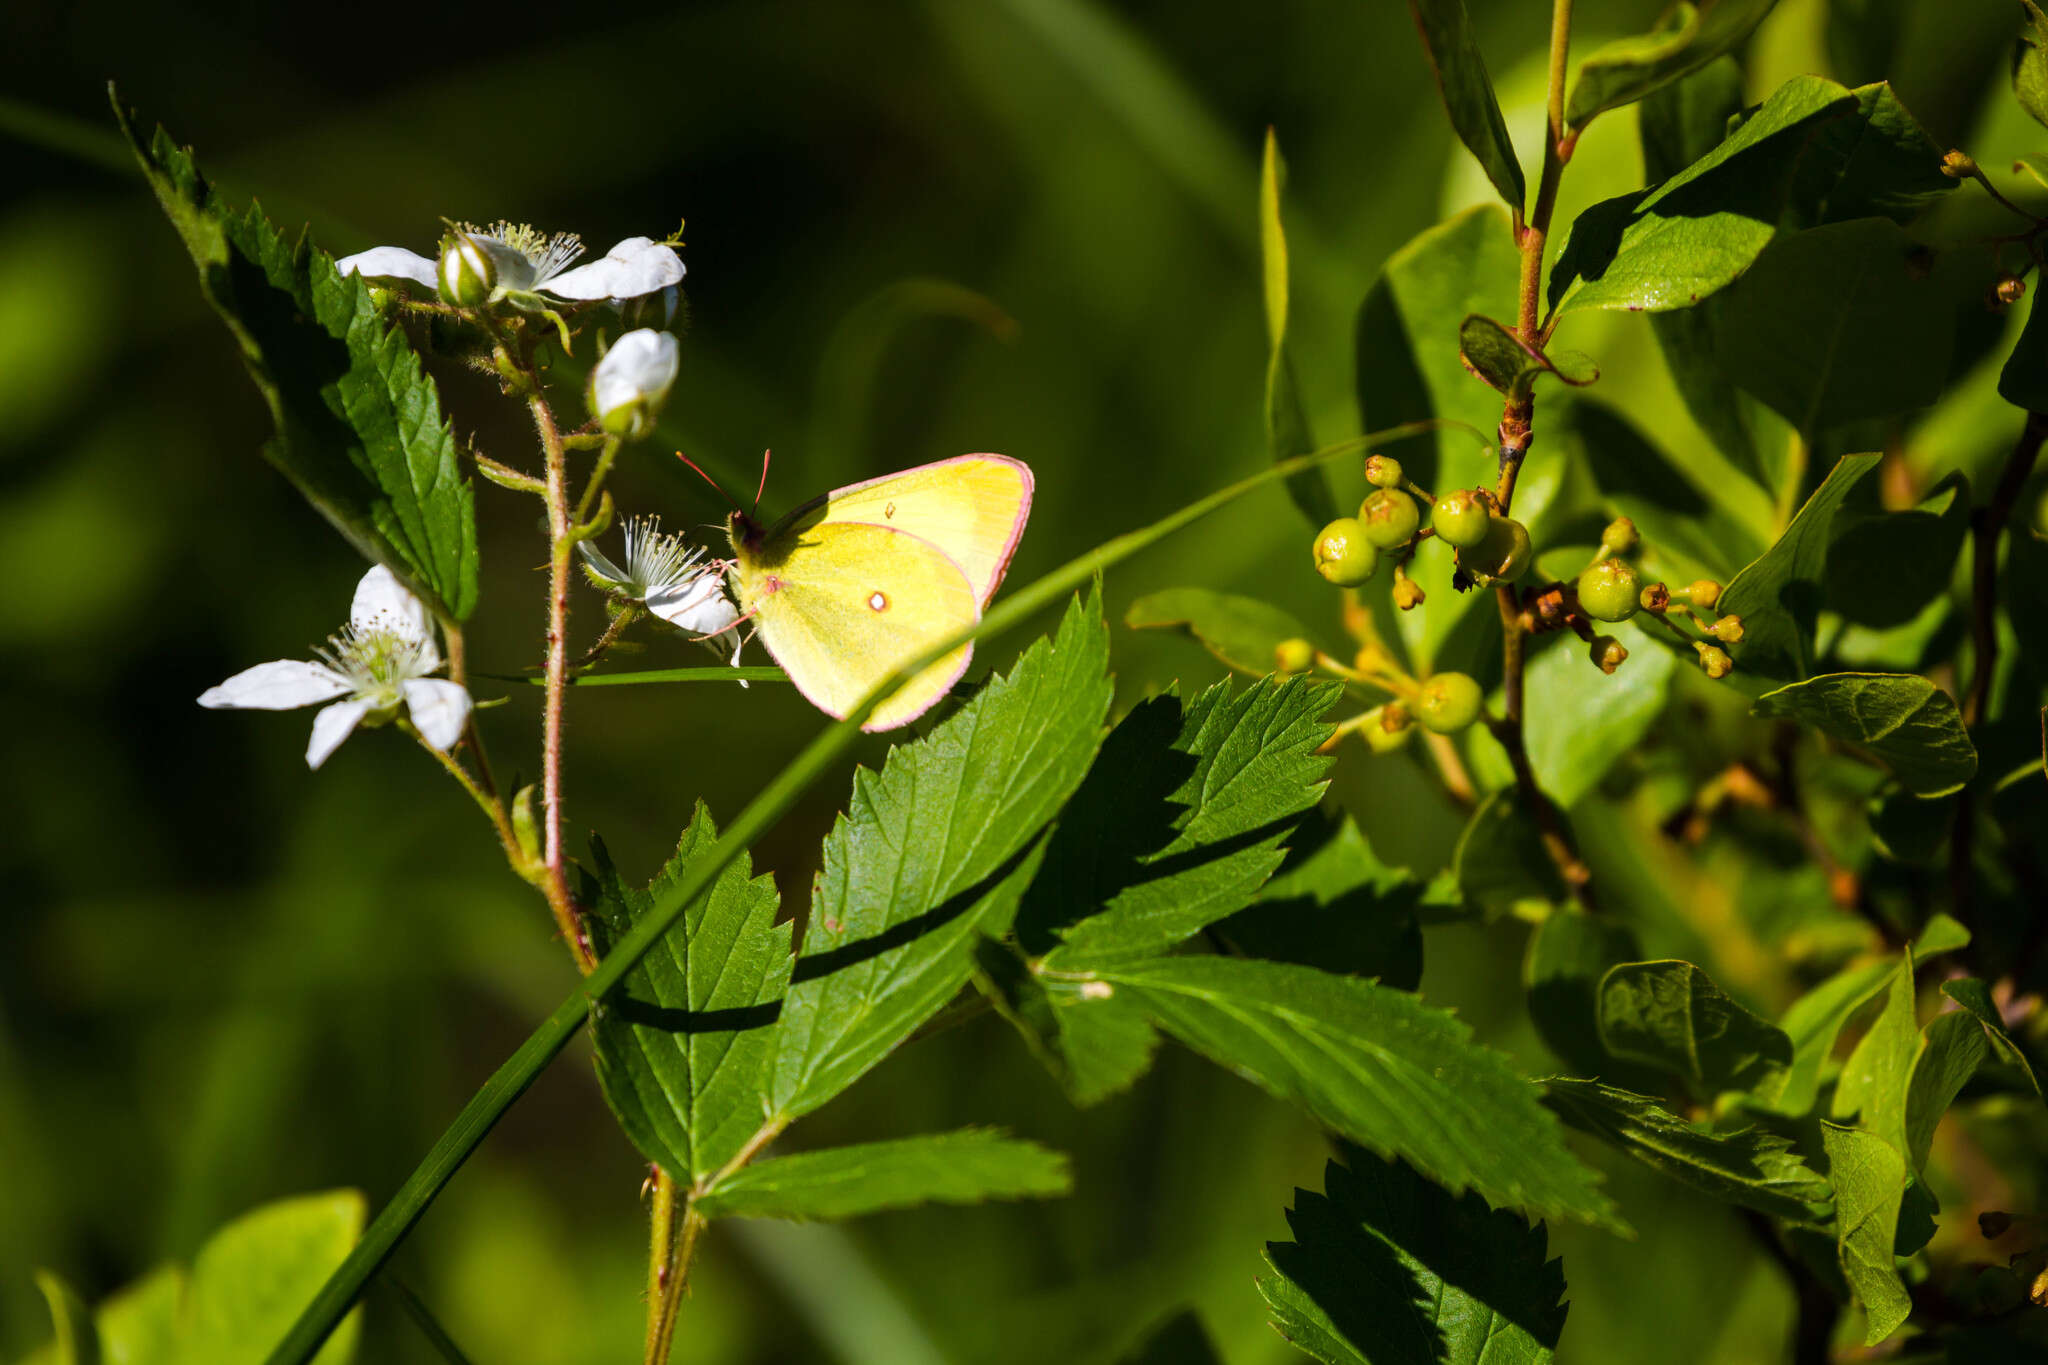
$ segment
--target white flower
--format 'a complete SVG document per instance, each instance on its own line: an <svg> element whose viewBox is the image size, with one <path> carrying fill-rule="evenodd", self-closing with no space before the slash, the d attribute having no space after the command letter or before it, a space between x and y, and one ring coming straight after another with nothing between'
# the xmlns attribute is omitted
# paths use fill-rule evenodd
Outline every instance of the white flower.
<svg viewBox="0 0 2048 1365"><path fill-rule="evenodd" d="M636 439L651 429L679 372L679 345L672 334L641 328L621 336L592 370L589 407L605 430L619 436Z"/></svg>
<svg viewBox="0 0 2048 1365"><path fill-rule="evenodd" d="M332 701L316 715L306 757L309 768L317 768L361 722L380 724L392 719L403 704L421 735L436 748L446 751L460 737L472 706L468 692L455 682L427 677L442 666L426 608L383 565L368 570L356 588L348 626L315 652L319 661L273 661L244 670L202 694L197 701L207 708L283 710Z"/></svg>
<svg viewBox="0 0 2048 1365"><path fill-rule="evenodd" d="M689 548L680 534L660 534L656 517L629 518L624 527L626 565L622 570L587 541L577 542L588 575L596 586L618 596L643 603L652 614L693 636L702 637L715 651L721 647L708 639L732 630L734 638L732 664L739 664L741 644L736 628L739 618L737 608L726 593L724 574L719 568L703 563L704 552Z"/></svg>
<svg viewBox="0 0 2048 1365"><path fill-rule="evenodd" d="M490 257L496 276L493 295L545 293L567 301L628 300L673 289L684 278L685 268L675 249L642 236L621 240L602 258L570 269L584 249L576 234L546 235L528 226L501 221L487 228L459 224L455 230ZM408 279L431 289L439 289L438 260L395 246L383 246L342 258L334 263L342 277L358 271L367 278Z"/></svg>

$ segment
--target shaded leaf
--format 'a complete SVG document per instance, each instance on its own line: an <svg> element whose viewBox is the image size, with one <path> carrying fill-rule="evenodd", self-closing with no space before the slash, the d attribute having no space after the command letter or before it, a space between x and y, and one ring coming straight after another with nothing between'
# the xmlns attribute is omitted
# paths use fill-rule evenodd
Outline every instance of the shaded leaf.
<svg viewBox="0 0 2048 1365"><path fill-rule="evenodd" d="M1600 113L1640 100L1738 47L1773 8L1777 0L1698 0L1698 4L1682 2L1673 5L1651 33L1609 41L1582 60L1566 106L1566 128L1577 131Z"/></svg>
<svg viewBox="0 0 2048 1365"><path fill-rule="evenodd" d="M366 1204L360 1192L346 1190L287 1199L263 1206L222 1227L203 1245L193 1264L182 1309L179 1361L183 1365L253 1365L264 1360L356 1242L365 1222ZM359 1318L351 1313L315 1359L317 1365L339 1365L353 1356Z"/></svg>
<svg viewBox="0 0 2048 1365"><path fill-rule="evenodd" d="M1165 589L1139 598L1126 610L1125 624L1133 629L1182 628L1219 660L1238 672L1261 678L1276 671L1276 648L1284 641L1297 638L1312 639L1309 629L1287 612L1260 599L1192 587Z"/></svg>
<svg viewBox="0 0 2048 1365"><path fill-rule="evenodd" d="M1440 1361L1536 1365L1551 1359L1566 1317L1562 1263L1548 1258L1546 1230L1468 1193L1455 1197L1402 1164L1348 1148L1326 1166L1323 1194L1298 1189L1287 1217L1294 1241L1266 1245L1268 1271L1257 1280L1281 1336L1328 1365L1435 1365Z"/></svg>
<svg viewBox="0 0 2048 1365"><path fill-rule="evenodd" d="M1426 888L1409 873L1383 864L1349 816L1334 817L1319 809L1311 812L1294 833L1284 863L1259 891L1255 903L1213 927L1223 940L1242 954L1268 960L1292 962L1338 973L1373 977L1395 988L1413 990L1421 978L1423 946L1417 910Z"/></svg>
<svg viewBox="0 0 2048 1365"><path fill-rule="evenodd" d="M1811 673L1813 631L1823 600L1822 578L1834 517L1845 495L1882 459L1877 453L1844 456L1800 509L1777 542L1729 581L1718 605L1719 613L1739 615L1744 623L1744 639L1733 650L1738 674L1752 674L1759 678L1794 681Z"/></svg>
<svg viewBox="0 0 2048 1365"><path fill-rule="evenodd" d="M1103 969L1091 977L1134 995L1160 1026L1187 1045L1304 1109L1345 1136L1374 1151L1401 1158L1453 1190L1475 1189L1497 1203L1612 1224L1612 1208L1564 1145L1556 1119L1541 1107L1535 1090L1501 1055L1472 1043L1468 1028L1448 1012L1427 1008L1407 992L1290 964L1212 957L1154 959Z"/></svg>
<svg viewBox="0 0 2048 1365"><path fill-rule="evenodd" d="M1844 673L1823 675L1770 692L1757 700L1754 715L1791 718L1809 724L1840 740L1866 748L1886 763L1903 786L1920 797L1940 796L1958 790L1977 772L1977 755L1952 697L1928 680L1917 675Z"/></svg>
<svg viewBox="0 0 2048 1365"><path fill-rule="evenodd" d="M972 1204L994 1199L1061 1196L1070 1192L1072 1181L1065 1156L1038 1145L983 1128L838 1147L757 1161L729 1175L691 1202L706 1219L729 1217L772 1218L802 1221L849 1218L884 1210L934 1203Z"/></svg>
<svg viewBox="0 0 2048 1365"><path fill-rule="evenodd" d="M2037 1096L2043 1094L2038 1078L2024 1053L2010 1038L1985 982L1975 978L1960 978L1943 982L1941 988L1943 994L1955 1001L1982 1025L1992 1049L2001 1060L2019 1072Z"/></svg>
<svg viewBox="0 0 2048 1365"><path fill-rule="evenodd" d="M1269 350L1265 384L1264 415L1269 457L1276 461L1316 450L1303 406L1291 358L1286 346L1289 305L1289 262L1280 208L1286 173L1273 128L1267 128L1260 179L1259 212L1264 298ZM1287 481L1288 492L1311 525L1320 528L1338 515L1325 470L1320 467L1292 475Z"/></svg>
<svg viewBox="0 0 2048 1365"><path fill-rule="evenodd" d="M1514 151L1463 0L1410 0L1410 8L1420 33L1433 74L1455 132L1481 166L1505 203L1519 213L1526 195L1525 180Z"/></svg>
<svg viewBox="0 0 2048 1365"><path fill-rule="evenodd" d="M1597 996L1599 981L1612 966L1641 958L1636 936L1624 925L1566 905L1546 917L1531 936L1522 969L1530 1017L1545 1045L1571 1070L1580 1075L1621 1079L1624 1072L1632 1079L1637 1068L1609 1056L1598 1035Z"/></svg>
<svg viewBox="0 0 2048 1365"><path fill-rule="evenodd" d="M1884 1008L1847 1058L1830 1107L1830 1117L1844 1121L1853 1119L1858 1127L1879 1137L1900 1153L1902 1162L1908 1149L1906 1137L1906 1095L1920 1041L1915 1005L1912 958L1909 951L1892 970L1886 987Z"/></svg>
<svg viewBox="0 0 2048 1365"><path fill-rule="evenodd" d="M1454 851L1452 869L1462 899L1488 915L1503 914L1522 902L1556 903L1566 898L1566 887L1557 866L1544 846L1539 829L1518 787L1508 786L1488 794L1473 811Z"/></svg>
<svg viewBox="0 0 2048 1365"><path fill-rule="evenodd" d="M593 1024L598 1072L609 1105L641 1153L689 1186L718 1171L740 1151L762 1124L775 1043L773 1030L792 968L790 925L774 923L780 901L771 876L752 877L750 855L741 853L612 994ZM684 878L693 862L715 845L718 831L701 801L668 862L646 889L627 887L601 842L594 841L595 883L579 898L594 911L600 957Z"/></svg>
<svg viewBox="0 0 2048 1365"><path fill-rule="evenodd" d="M1536 377L1547 373L1576 388L1596 381L1600 373L1589 357L1577 351L1559 351L1550 355L1522 341L1511 329L1490 318L1472 314L1464 319L1460 328L1460 355L1468 369L1492 388L1517 399L1531 393Z"/></svg>
<svg viewBox="0 0 2048 1365"><path fill-rule="evenodd" d="M101 1342L92 1314L75 1290L59 1276L49 1270L37 1270L34 1278L50 1312L54 1331L54 1365L100 1365L102 1358Z"/></svg>
<svg viewBox="0 0 2048 1365"><path fill-rule="evenodd" d="M1773 1091L1792 1058L1791 1042L1781 1030L1746 1010L1722 992L1706 973L1690 962L1671 960L1621 964L1611 969L1601 981L1598 998L1598 1025L1603 1045L1614 1054L1656 1066L1684 1079L1695 1096L1703 1100L1727 1091Z"/></svg>
<svg viewBox="0 0 2048 1365"><path fill-rule="evenodd" d="M1174 1314L1144 1337L1133 1350L1120 1358L1120 1365L1225 1365L1194 1309L1184 1309Z"/></svg>
<svg viewBox="0 0 2048 1365"><path fill-rule="evenodd" d="M2048 16L2034 0L2019 0L2028 26L2017 42L2012 64L2011 77L2014 94L2023 109L2038 122L2048 125Z"/></svg>
<svg viewBox="0 0 2048 1365"><path fill-rule="evenodd" d="M1130 1086L1150 1065L1159 1039L1148 1017L1133 999L1099 983L1042 977L1013 945L984 937L976 947L975 981L999 1013L1020 1031L1034 1055L1061 1084L1076 1105L1089 1106Z"/></svg>
<svg viewBox="0 0 2048 1365"><path fill-rule="evenodd" d="M328 255L303 241L287 242L255 206L238 212L221 201L183 150L160 129L145 146L117 99L115 112L154 193L194 259L203 293L234 334L247 369L270 409L276 432L263 453L363 555L391 567L444 622L463 621L476 604L478 560L472 489L458 466L456 441L441 409L437 390L403 332L383 317L360 276L339 277Z"/></svg>
<svg viewBox="0 0 2048 1365"><path fill-rule="evenodd" d="M1910 1313L1911 1302L1895 1266L1894 1247L1905 1188L1905 1170L1902 1155L1890 1144L1870 1132L1823 1122L1821 1134L1830 1166L1829 1178L1836 1195L1837 1250L1842 1271L1868 1318L1866 1344L1876 1344L1897 1329Z"/></svg>
<svg viewBox="0 0 2048 1365"><path fill-rule="evenodd" d="M1806 1166L1790 1139L1754 1127L1716 1133L1686 1122L1650 1097L1586 1080L1546 1078L1547 1104L1573 1127L1601 1138L1648 1166L1711 1197L1791 1222L1812 1221L1824 1215L1832 1193L1827 1180Z"/></svg>
<svg viewBox="0 0 2048 1365"><path fill-rule="evenodd" d="M1984 1027L1966 1011L1940 1014L1926 1026L1911 1070L1905 1100L1905 1131L1909 1169L1916 1173L1924 1168L1935 1128L1965 1084L1991 1054Z"/></svg>
<svg viewBox="0 0 2048 1365"><path fill-rule="evenodd" d="M1262 681L1233 695L1227 682L1213 685L1184 705L1172 693L1146 700L1117 725L1060 820L1017 914L1017 932L1026 951L1044 954L1046 970L1079 971L1110 960L1161 952L1247 904L1283 859L1282 842L1323 792L1330 759L1317 752L1332 730L1321 718L1341 693L1340 686L1292 678Z"/></svg>
<svg viewBox="0 0 2048 1365"><path fill-rule="evenodd" d="M824 842L822 871L779 1027L770 1102L773 1115L789 1119L815 1108L856 1080L950 998L968 978L976 935L1004 930L1044 848L1038 834L1079 785L1099 745L1111 691L1099 591L1071 602L1055 638L1034 642L1008 674L995 679L921 739L895 747L880 772L857 771L851 802Z"/></svg>
<svg viewBox="0 0 2048 1365"><path fill-rule="evenodd" d="M2044 309L2041 299L2044 290L2033 289L2027 320L2016 344L2002 367L1998 382L1998 394L2006 401L2032 413L2048 413L2048 309Z"/></svg>
<svg viewBox="0 0 2048 1365"><path fill-rule="evenodd" d="M1970 508L1968 485L1960 473L1952 473L1938 483L1916 507L1899 511L1863 511L1845 506L1837 515L1824 569L1828 607L1852 621L1879 629L1905 625L1948 588L1961 547L1969 532Z"/></svg>

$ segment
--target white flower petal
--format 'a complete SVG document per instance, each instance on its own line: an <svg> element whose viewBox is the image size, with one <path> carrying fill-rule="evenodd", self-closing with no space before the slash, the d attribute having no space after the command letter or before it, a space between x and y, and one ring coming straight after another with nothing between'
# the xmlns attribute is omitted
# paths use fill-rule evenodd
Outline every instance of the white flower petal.
<svg viewBox="0 0 2048 1365"><path fill-rule="evenodd" d="M685 266L674 249L645 237L630 237L616 244L604 257L565 272L539 285L545 292L571 300L626 299L649 294L680 283L685 273Z"/></svg>
<svg viewBox="0 0 2048 1365"><path fill-rule="evenodd" d="M400 247L383 246L342 258L335 262L336 269L344 277L358 271L367 278L382 279L405 279L419 283L431 290L437 288L437 261Z"/></svg>
<svg viewBox="0 0 2048 1365"><path fill-rule="evenodd" d="M412 721L425 739L436 748L446 752L462 734L472 704L470 696L462 686L451 681L436 679L410 679L403 684L403 690Z"/></svg>
<svg viewBox="0 0 2048 1365"><path fill-rule="evenodd" d="M197 704L212 709L292 709L327 701L351 691L351 683L332 670L314 661L280 661L260 664L239 673L201 694Z"/></svg>
<svg viewBox="0 0 2048 1365"><path fill-rule="evenodd" d="M629 588L630 582L627 573L615 564L588 540L578 540L576 547L580 555L584 560L589 572L620 589Z"/></svg>
<svg viewBox="0 0 2048 1365"><path fill-rule="evenodd" d="M316 714L306 754L306 761L310 769L317 769L354 729L370 708L371 703L360 698L334 702Z"/></svg>
<svg viewBox="0 0 2048 1365"><path fill-rule="evenodd" d="M644 603L653 614L672 625L694 635L706 636L718 634L733 627L738 621L738 610L724 592L723 575L706 569L671 587L659 588L648 593Z"/></svg>
<svg viewBox="0 0 2048 1365"><path fill-rule="evenodd" d="M441 663L430 619L425 606L382 564L372 567L358 583L351 609L351 625L359 634L388 629L423 646L419 666L420 673L432 672Z"/></svg>
<svg viewBox="0 0 2048 1365"><path fill-rule="evenodd" d="M601 421L618 406L638 402L657 408L664 402L679 372L679 345L674 335L645 328L626 333L608 350L594 369L591 380L592 408Z"/></svg>

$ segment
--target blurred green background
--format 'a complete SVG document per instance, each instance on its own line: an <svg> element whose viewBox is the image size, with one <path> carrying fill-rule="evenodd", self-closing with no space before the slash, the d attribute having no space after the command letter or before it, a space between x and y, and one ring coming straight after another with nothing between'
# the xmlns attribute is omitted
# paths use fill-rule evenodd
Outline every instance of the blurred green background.
<svg viewBox="0 0 2048 1365"><path fill-rule="evenodd" d="M771 510L856 478L972 449L1021 456L1039 475L1018 581L1261 464L1264 351L1254 213L1259 140L1276 125L1289 162L1295 351L1319 439L1355 435L1350 327L1379 262L1416 232L1487 192L1451 139L1402 4L784 0L651 10L14 2L0 16L8 185L0 222L0 616L6 944L0 959L0 1357L48 1338L30 1272L53 1266L95 1300L257 1202L347 1184L382 1202L471 1090L571 982L568 958L458 791L389 733L362 737L311 776L300 761L308 717L205 713L192 698L246 664L301 653L340 623L361 563L257 456L268 418L174 237L113 138L102 82L169 128L236 200L254 196L338 254L389 241L429 250L443 218L526 220L604 245L686 219L691 325L666 427L616 478L623 508L701 524L721 508L667 453L678 446L743 483L772 446ZM992 1121L1075 1154L1076 1194L1053 1204L885 1215L843 1227L719 1226L679 1333L678 1361L1107 1362L1156 1317L1190 1302L1235 1365L1298 1359L1267 1327L1251 1279L1296 1184L1319 1185L1324 1148L1310 1124L1236 1080L1173 1050L1131 1094L1077 1115L998 1021L989 1018L908 1050L794 1134L798 1147ZM480 1363L637 1360L645 1234L638 1160L604 1108L580 1043L513 1111L403 1249L396 1267ZM1642 1240L1553 1229L1571 1287L1566 1359L1728 1361L1780 1359L1790 1295L1736 1216L1619 1168L1610 1178ZM649 873L700 796L725 820L819 725L790 689L619 688L571 696L571 827L601 830L628 871ZM1938 139L1963 145L2001 96L2008 4L1902 3L1891 53L1830 51L1825 4L1786 0L1751 46L1752 95L1806 69L1856 80L1887 74ZM1323 622L1335 615L1292 507L1275 491L1149 554L1108 581L1113 617L1138 593L1183 582L1263 594ZM529 503L480 482L486 596L471 638L474 668L510 674L538 659L542 552ZM1540 1070L1516 987L1522 927L1431 930L1425 993ZM1458 823L1409 758L1371 763L1350 754L1337 789L1390 861L1440 866ZM1517 139L1536 142L1547 6L1504 0L1471 6ZM1646 430L1685 427L1638 318L1575 332ZM1632 113L1598 123L1572 166L1560 215L1640 183ZM1122 698L1221 673L1194 645L1115 631ZM845 782L833 781L756 854L800 901ZM459 427L500 460L529 461L530 435L485 385L455 375L444 389ZM481 717L501 775L534 765L535 696L510 685L511 703ZM372 1293L362 1360L433 1358L385 1292ZM1587 0L1579 46L1650 25L1656 5ZM926 310L904 280L949 280L999 309ZM656 666L702 659L671 640L641 656Z"/></svg>

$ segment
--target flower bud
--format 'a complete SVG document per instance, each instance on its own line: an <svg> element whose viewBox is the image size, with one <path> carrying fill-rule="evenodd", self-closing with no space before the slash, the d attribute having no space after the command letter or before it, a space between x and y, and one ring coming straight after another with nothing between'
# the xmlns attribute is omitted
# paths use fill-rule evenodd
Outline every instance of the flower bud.
<svg viewBox="0 0 2048 1365"><path fill-rule="evenodd" d="M1399 488L1404 478L1403 468L1397 460L1383 455L1375 454L1368 457L1365 463L1365 477L1375 488L1385 489Z"/></svg>
<svg viewBox="0 0 2048 1365"><path fill-rule="evenodd" d="M593 370L590 389L590 411L609 434L635 440L651 431L679 371L679 345L671 334L642 328L620 337Z"/></svg>
<svg viewBox="0 0 2048 1365"><path fill-rule="evenodd" d="M1974 176L1978 173L1978 167L1973 158L1959 149L1948 151L1944 156L1940 166L1941 173L1950 179L1962 179Z"/></svg>
<svg viewBox="0 0 2048 1365"><path fill-rule="evenodd" d="M2026 286L2024 280L2015 275L2007 273L2000 276L1995 286L1994 295L2000 305L2009 306L2020 301L2025 296Z"/></svg>
<svg viewBox="0 0 2048 1365"><path fill-rule="evenodd" d="M1629 553L1639 545L1640 537L1632 520L1626 516L1615 519L1603 531L1601 545L1607 553L1616 555Z"/></svg>
<svg viewBox="0 0 2048 1365"><path fill-rule="evenodd" d="M1392 592L1392 599L1396 607L1403 611L1408 611L1421 604L1427 599L1423 589L1412 579L1402 575L1396 579Z"/></svg>
<svg viewBox="0 0 2048 1365"><path fill-rule="evenodd" d="M1598 636L1591 642L1590 659L1605 674L1613 674L1628 656L1628 651L1613 636Z"/></svg>
<svg viewBox="0 0 2048 1365"><path fill-rule="evenodd" d="M1295 637L1280 641L1274 649L1276 671L1282 673L1300 673L1308 670L1313 663L1315 652L1313 645L1306 639Z"/></svg>
<svg viewBox="0 0 2048 1365"><path fill-rule="evenodd" d="M442 301L453 306L469 308L478 307L488 301L498 282L498 274L494 257L485 245L467 233L455 232L444 240L437 269L438 291Z"/></svg>
<svg viewBox="0 0 2048 1365"><path fill-rule="evenodd" d="M1710 679L1719 680L1733 670L1733 662L1724 650L1698 641L1694 646L1699 656L1700 663Z"/></svg>
<svg viewBox="0 0 2048 1365"><path fill-rule="evenodd" d="M1717 606L1723 587L1716 580L1702 579L1693 582L1683 591L1683 599L1693 605L1703 610L1712 610Z"/></svg>
<svg viewBox="0 0 2048 1365"><path fill-rule="evenodd" d="M1367 713L1358 728L1371 751L1376 754L1393 752L1408 743L1414 732L1412 721L1405 707L1398 701L1390 702Z"/></svg>
<svg viewBox="0 0 2048 1365"><path fill-rule="evenodd" d="M1710 629L1710 633L1723 644L1736 644L1744 638L1744 627L1741 617L1737 615L1729 615L1718 618Z"/></svg>

